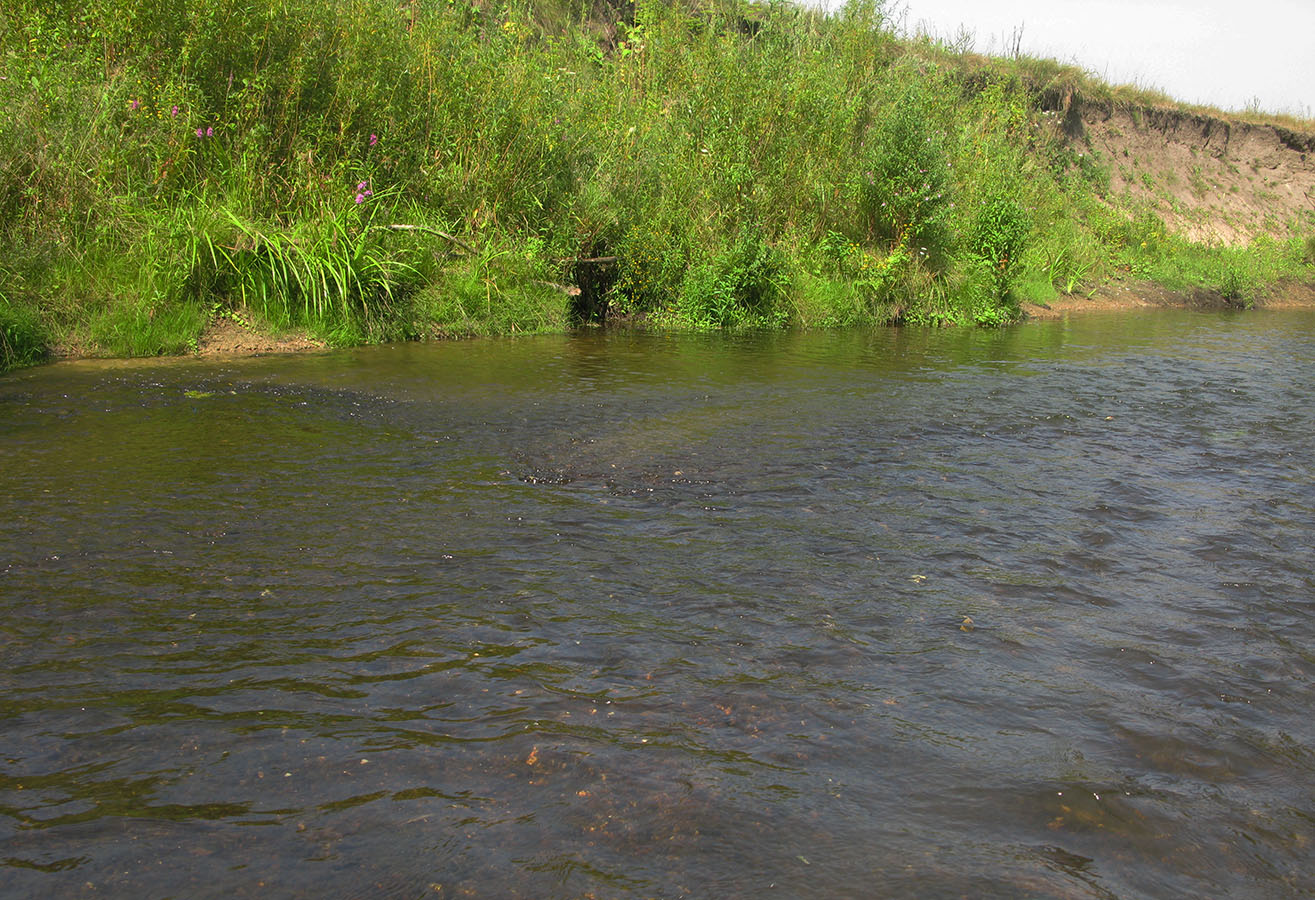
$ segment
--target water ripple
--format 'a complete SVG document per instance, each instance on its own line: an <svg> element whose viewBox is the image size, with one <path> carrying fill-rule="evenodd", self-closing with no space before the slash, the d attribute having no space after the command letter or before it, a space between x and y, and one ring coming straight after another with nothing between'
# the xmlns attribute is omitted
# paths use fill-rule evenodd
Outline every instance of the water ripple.
<svg viewBox="0 0 1315 900"><path fill-rule="evenodd" d="M7 895L366 896L729 896L1268 897L1309 895L1315 737L1311 710L1315 504L1313 318L1297 313L1237 317L1176 314L1044 324L990 333L904 331L725 338L610 335L369 349L303 359L48 367L0 379L0 716L7 737L0 763L0 892Z"/></svg>

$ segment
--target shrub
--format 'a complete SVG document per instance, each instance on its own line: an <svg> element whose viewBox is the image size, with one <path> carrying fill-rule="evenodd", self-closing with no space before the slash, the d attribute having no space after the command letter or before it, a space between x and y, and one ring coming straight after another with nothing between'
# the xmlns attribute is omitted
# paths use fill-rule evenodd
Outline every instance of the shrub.
<svg viewBox="0 0 1315 900"><path fill-rule="evenodd" d="M623 315L650 313L670 304L679 290L689 264L689 250L684 236L673 227L647 224L631 229L623 238L618 249L618 280L614 288L614 307Z"/></svg>
<svg viewBox="0 0 1315 900"><path fill-rule="evenodd" d="M756 229L745 227L732 246L691 267L681 286L672 324L698 328L760 327L784 325L785 313L778 303L781 295L781 265L776 253L763 239Z"/></svg>
<svg viewBox="0 0 1315 900"><path fill-rule="evenodd" d="M933 104L926 89L914 81L879 113L879 121L866 138L859 176L859 209L869 239L882 239L891 245L918 246L939 259L944 249L947 213L951 203L950 172Z"/></svg>
<svg viewBox="0 0 1315 900"><path fill-rule="evenodd" d="M995 197L984 202L973 219L967 239L968 251L988 266L992 273L997 298L1004 299L1008 294L1011 282L1011 276L1021 259L1031 227L1030 218L1027 212L1017 200L1011 198Z"/></svg>
<svg viewBox="0 0 1315 900"><path fill-rule="evenodd" d="M1214 285L1227 301L1243 301L1249 306L1252 298L1251 293L1254 280L1252 259L1246 251L1231 249L1223 251L1214 274Z"/></svg>

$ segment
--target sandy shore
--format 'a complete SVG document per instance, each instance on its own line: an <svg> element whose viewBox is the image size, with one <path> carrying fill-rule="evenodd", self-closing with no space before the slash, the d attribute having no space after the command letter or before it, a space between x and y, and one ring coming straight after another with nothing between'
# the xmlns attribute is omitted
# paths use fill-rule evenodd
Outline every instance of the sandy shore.
<svg viewBox="0 0 1315 900"><path fill-rule="evenodd" d="M1123 311L1152 308L1224 309L1242 307L1235 301L1226 300L1220 293L1203 289L1191 292L1173 291L1152 283L1137 282L1114 282L1100 287L1090 295L1066 295L1044 304L1022 303L1022 309L1027 319L1055 318L1077 313ZM1264 296L1255 301L1254 308L1315 308L1315 283L1301 282L1284 282L1276 286Z"/></svg>

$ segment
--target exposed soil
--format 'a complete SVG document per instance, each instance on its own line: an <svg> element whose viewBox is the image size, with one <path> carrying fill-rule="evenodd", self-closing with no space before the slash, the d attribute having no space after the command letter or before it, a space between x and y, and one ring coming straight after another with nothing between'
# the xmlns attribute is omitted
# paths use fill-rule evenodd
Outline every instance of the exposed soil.
<svg viewBox="0 0 1315 900"><path fill-rule="evenodd" d="M217 318L208 325L198 340L198 354L202 356L253 355L302 352L324 349L327 345L303 335L294 334L277 337L259 333L230 320Z"/></svg>
<svg viewBox="0 0 1315 900"><path fill-rule="evenodd" d="M1220 292L1203 289L1188 292L1174 291L1148 281L1131 280L1111 282L1096 289L1090 296L1074 294L1060 297L1044 304L1022 303L1024 318L1035 319L1057 318L1074 313L1115 311L1143 308L1177 308L1210 309L1242 308L1237 302L1228 300ZM1284 281L1275 285L1263 296L1254 301L1254 308L1315 308L1315 283Z"/></svg>
<svg viewBox="0 0 1315 900"><path fill-rule="evenodd" d="M1170 108L1132 108L1076 101L1071 95L1056 104L1051 114L1075 151L1089 154L1095 165L1110 171L1109 194L1134 201L1131 205L1157 214L1169 231L1195 242L1219 246L1244 246L1263 234L1285 241L1295 228L1299 234L1315 233L1315 136L1272 124L1258 124ZM1150 282L1131 280L1107 283L1088 296L1070 295L1043 304L1022 304L1028 318L1053 318L1071 313L1160 307L1223 308L1236 305L1215 291L1176 292ZM1289 281L1275 285L1253 305L1268 308L1315 306L1315 283Z"/></svg>
<svg viewBox="0 0 1315 900"><path fill-rule="evenodd" d="M1126 108L1091 103L1067 110L1062 123L1075 150L1091 153L1096 165L1109 167L1111 194L1126 196L1160 216L1169 230L1195 242L1220 245L1244 245L1263 233L1285 239L1293 222L1315 232L1315 136L1271 124L1256 124L1168 108Z"/></svg>

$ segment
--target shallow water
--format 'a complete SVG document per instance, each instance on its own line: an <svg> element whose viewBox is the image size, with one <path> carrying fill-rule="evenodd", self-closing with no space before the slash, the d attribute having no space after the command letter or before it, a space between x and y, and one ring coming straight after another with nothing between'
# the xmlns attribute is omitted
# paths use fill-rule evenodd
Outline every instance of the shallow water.
<svg viewBox="0 0 1315 900"><path fill-rule="evenodd" d="M373 348L293 359L57 364L0 379L0 896L237 897L1296 897L1315 893L1315 551L1315 313L1161 313L1075 318L991 332L902 330L739 337L669 337L623 334Z"/></svg>

